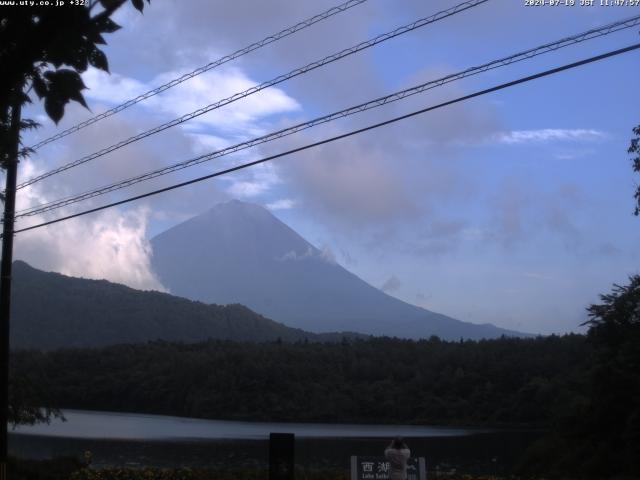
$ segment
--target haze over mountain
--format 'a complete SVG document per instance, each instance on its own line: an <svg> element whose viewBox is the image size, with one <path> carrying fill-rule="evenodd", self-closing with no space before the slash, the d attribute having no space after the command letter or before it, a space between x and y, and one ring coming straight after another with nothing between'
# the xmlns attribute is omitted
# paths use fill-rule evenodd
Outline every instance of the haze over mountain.
<svg viewBox="0 0 640 480"><path fill-rule="evenodd" d="M233 200L221 204L158 235L151 240L153 249L152 266L159 279L173 294L208 303L227 304L238 303L286 325L314 332L346 331L411 338L421 338L437 335L444 339L474 339L523 334L502 329L490 324L479 325L461 321L398 300L373 287L329 258L264 208L258 205Z"/></svg>
<svg viewBox="0 0 640 480"><path fill-rule="evenodd" d="M279 338L285 341L307 340L314 341L336 341L342 339L342 334L317 335L288 327L265 318L241 305L209 305L154 291L140 291L103 280L89 280L40 271L21 261L15 261L13 274L11 344L13 348L54 349L64 347L98 347L116 344L144 342L155 340L179 341L190 343L213 339L224 339L240 341L273 341Z"/></svg>

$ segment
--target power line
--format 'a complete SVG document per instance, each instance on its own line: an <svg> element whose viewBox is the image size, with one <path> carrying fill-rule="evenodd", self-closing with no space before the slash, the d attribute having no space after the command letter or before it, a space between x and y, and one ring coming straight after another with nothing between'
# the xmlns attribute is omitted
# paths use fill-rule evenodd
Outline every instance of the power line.
<svg viewBox="0 0 640 480"><path fill-rule="evenodd" d="M581 42L613 33L640 24L640 15L596 28L509 56L474 67L397 92L302 123L216 151L152 171L121 181L86 192L28 208L17 213L16 218L35 215L60 208L124 188L161 176L208 161L311 128L315 126L388 104L451 82L497 68L508 65Z"/></svg>
<svg viewBox="0 0 640 480"><path fill-rule="evenodd" d="M128 203L213 178L237 171L282 157L362 133L450 105L537 79L608 58L640 48L640 42L630 46L578 61L505 83L416 111L339 135L270 156L193 179L105 205L21 229L15 230L14 233L19 233L50 225Z"/></svg>
<svg viewBox="0 0 640 480"><path fill-rule="evenodd" d="M115 107L90 118L39 142L28 148L36 150L47 144L80 130L99 121L122 111L140 102L163 92L168 89L235 59L275 42L326 19L367 1L368 0L348 0L348 1L307 19L293 26L284 29L259 41L220 58L142 94Z"/></svg>
<svg viewBox="0 0 640 480"><path fill-rule="evenodd" d="M433 15L418 20L389 32L385 33L329 56L296 69L226 98L136 135L128 138L108 147L30 179L18 185L16 189L21 189L54 175L90 161L112 152L127 145L145 138L224 106L280 83L371 47L383 42L477 6L489 0L468 0L449 9L441 11Z"/></svg>

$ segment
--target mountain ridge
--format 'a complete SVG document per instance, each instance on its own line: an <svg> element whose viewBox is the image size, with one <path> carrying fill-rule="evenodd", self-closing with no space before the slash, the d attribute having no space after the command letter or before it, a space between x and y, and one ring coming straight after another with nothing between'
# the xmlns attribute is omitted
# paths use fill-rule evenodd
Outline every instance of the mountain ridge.
<svg viewBox="0 0 640 480"><path fill-rule="evenodd" d="M192 343L213 339L244 341L338 341L345 337L363 337L349 333L335 333L319 335L286 326L257 314L245 306L236 304L223 306L206 304L156 291L141 291L105 280L94 280L67 276L53 272L43 272L22 261L15 261L13 267L11 348L48 350L65 347L100 347L123 343L138 343L157 340L177 341Z"/></svg>

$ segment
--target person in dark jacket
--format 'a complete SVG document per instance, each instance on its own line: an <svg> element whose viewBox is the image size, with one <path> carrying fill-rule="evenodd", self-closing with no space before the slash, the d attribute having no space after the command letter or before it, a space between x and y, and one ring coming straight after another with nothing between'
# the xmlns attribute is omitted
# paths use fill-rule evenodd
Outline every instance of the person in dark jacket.
<svg viewBox="0 0 640 480"><path fill-rule="evenodd" d="M410 451L407 445L401 437L396 437L385 450L385 457L389 462L389 480L406 480L407 476L407 462L410 456Z"/></svg>

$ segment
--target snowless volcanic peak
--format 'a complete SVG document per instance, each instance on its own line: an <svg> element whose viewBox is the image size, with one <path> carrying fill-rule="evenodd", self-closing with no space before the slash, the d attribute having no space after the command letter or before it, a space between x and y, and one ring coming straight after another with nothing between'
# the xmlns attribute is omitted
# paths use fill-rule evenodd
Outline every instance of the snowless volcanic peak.
<svg viewBox="0 0 640 480"><path fill-rule="evenodd" d="M403 302L373 287L326 256L262 206L233 200L221 204L154 237L151 242L153 249L152 265L161 282L175 295L210 303L225 304L240 303L265 316L287 325L315 332L346 331L411 338L424 338L434 335L447 339L496 337L502 335L523 335L486 324L480 325L464 322Z"/></svg>

